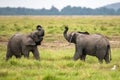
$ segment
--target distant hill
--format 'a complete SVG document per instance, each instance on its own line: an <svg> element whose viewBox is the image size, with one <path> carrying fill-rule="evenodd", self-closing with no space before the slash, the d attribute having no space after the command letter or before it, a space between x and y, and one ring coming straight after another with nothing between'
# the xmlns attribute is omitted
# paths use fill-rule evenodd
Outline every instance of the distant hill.
<svg viewBox="0 0 120 80"><path fill-rule="evenodd" d="M60 12L56 7L53 6L49 9L41 8L43 9L36 9L22 8L20 7L16 8L12 7L14 8L8 7L1 7L0 10L0 15L120 15L120 3L116 3L114 4L108 5L98 8L94 9L83 7L73 7L69 5L64 7L63 10L62 8Z"/></svg>
<svg viewBox="0 0 120 80"><path fill-rule="evenodd" d="M120 1L119 3L115 3L104 6L105 8L117 10L120 9Z"/></svg>

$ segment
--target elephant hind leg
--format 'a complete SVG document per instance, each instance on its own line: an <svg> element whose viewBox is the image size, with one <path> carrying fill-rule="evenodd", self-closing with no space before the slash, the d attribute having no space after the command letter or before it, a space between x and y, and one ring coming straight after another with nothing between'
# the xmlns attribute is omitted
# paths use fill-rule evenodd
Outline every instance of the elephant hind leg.
<svg viewBox="0 0 120 80"><path fill-rule="evenodd" d="M106 62L106 63L110 63L111 59L111 54L110 45L108 45L107 48L107 50L104 58Z"/></svg>
<svg viewBox="0 0 120 80"><path fill-rule="evenodd" d="M102 64L103 63L104 55L98 55L101 53L97 53L99 54L95 57L97 57L100 64Z"/></svg>
<svg viewBox="0 0 120 80"><path fill-rule="evenodd" d="M99 63L102 64L103 63L103 59L98 58Z"/></svg>
<svg viewBox="0 0 120 80"><path fill-rule="evenodd" d="M6 61L8 61L13 55L11 50L9 50L11 49L7 50L6 57Z"/></svg>
<svg viewBox="0 0 120 80"><path fill-rule="evenodd" d="M104 59L107 64L110 63L109 55L107 53L104 58Z"/></svg>
<svg viewBox="0 0 120 80"><path fill-rule="evenodd" d="M99 49L96 51L96 55L98 59L99 63L103 63L103 61L106 51L104 50Z"/></svg>

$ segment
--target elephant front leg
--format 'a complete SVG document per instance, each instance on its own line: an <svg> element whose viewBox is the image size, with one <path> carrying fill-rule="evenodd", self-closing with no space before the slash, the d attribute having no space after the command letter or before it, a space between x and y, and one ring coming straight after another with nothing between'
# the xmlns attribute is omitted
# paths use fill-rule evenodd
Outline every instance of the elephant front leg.
<svg viewBox="0 0 120 80"><path fill-rule="evenodd" d="M39 53L37 47L33 50L32 51L34 56L36 60L40 60Z"/></svg>
<svg viewBox="0 0 120 80"><path fill-rule="evenodd" d="M82 55L82 49L78 46L76 44L75 49L75 53L73 58L75 61L79 59Z"/></svg>
<svg viewBox="0 0 120 80"><path fill-rule="evenodd" d="M24 49L23 52L23 54L25 58L29 58L29 51L26 49Z"/></svg>
<svg viewBox="0 0 120 80"><path fill-rule="evenodd" d="M86 56L86 52L85 49L82 49L82 55L80 57L81 60L84 61L85 61Z"/></svg>
<svg viewBox="0 0 120 80"><path fill-rule="evenodd" d="M83 55L80 56L80 60L84 61L85 62L86 55L81 54Z"/></svg>
<svg viewBox="0 0 120 80"><path fill-rule="evenodd" d="M73 59L74 61L78 60L80 56L79 55L78 53L75 53Z"/></svg>

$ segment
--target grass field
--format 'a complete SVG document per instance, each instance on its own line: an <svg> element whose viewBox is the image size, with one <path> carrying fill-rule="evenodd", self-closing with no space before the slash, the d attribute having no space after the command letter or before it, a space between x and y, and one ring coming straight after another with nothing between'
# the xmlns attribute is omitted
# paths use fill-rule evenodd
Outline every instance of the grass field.
<svg viewBox="0 0 120 80"><path fill-rule="evenodd" d="M46 36L45 40L49 38L49 36L54 35L54 37L52 37L52 40L56 39L56 37L62 36L63 38L63 35L64 25L68 25L70 29L70 31L76 30L79 31L89 31L91 33L99 33L103 34L107 36L120 36L120 16L18 16L20 17L16 16L11 16L13 17L9 16L5 17L6 16L1 16L0 19L0 39L3 38L1 39L6 39L7 37L7 39L12 35L17 32L27 33L30 32L35 29L38 24L42 25L45 30L46 34Z"/></svg>
<svg viewBox="0 0 120 80"><path fill-rule="evenodd" d="M0 19L0 68L0 80L120 80L120 16L63 16L18 16L10 16L4 17L6 16L1 16ZM98 64L98 61L96 57L91 56L87 56L86 61L87 62L83 62L79 60L77 61L73 61L72 58L74 54L74 44L68 45L69 44L63 37L63 35L64 25L68 25L70 29L70 31L87 31L91 33L100 33L104 35L109 37L109 40L118 41L117 45L113 43L115 42L110 43L118 46L115 48L112 47L112 60L110 64L106 64L105 62L102 64ZM25 59L23 56L21 59L17 59L14 57L8 61L6 63L5 59L6 49L7 42L11 35L12 35L17 32L28 33L34 30L38 24L41 24L45 30L45 38L41 46L38 47L39 49L41 59L40 61L36 61L33 56L34 55L30 54L30 59ZM112 70L112 69L114 65L116 66L116 70Z"/></svg>

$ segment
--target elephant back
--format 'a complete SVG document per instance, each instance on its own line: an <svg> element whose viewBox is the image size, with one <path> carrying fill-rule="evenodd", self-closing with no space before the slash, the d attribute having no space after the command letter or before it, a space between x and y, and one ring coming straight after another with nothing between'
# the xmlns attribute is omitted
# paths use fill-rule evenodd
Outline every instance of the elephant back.
<svg viewBox="0 0 120 80"><path fill-rule="evenodd" d="M8 43L8 47L10 47L13 53L20 53L21 49L21 40L23 35L19 33L18 33L14 35L10 38L10 39Z"/></svg>

